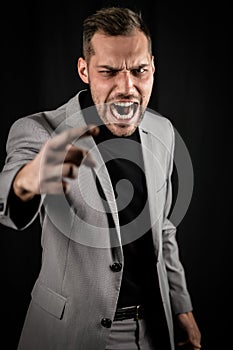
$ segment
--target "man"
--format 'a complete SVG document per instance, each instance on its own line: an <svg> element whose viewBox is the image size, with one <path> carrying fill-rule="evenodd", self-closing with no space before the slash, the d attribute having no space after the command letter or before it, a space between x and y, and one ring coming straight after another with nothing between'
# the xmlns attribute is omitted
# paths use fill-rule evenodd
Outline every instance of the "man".
<svg viewBox="0 0 233 350"><path fill-rule="evenodd" d="M8 156L0 180L1 192L1 223L20 230L29 225L40 212L42 231L42 245L43 249L41 270L32 292L32 300L29 307L19 344L19 349L67 349L95 349L174 349L173 315L185 334L179 345L194 349L200 349L200 332L195 321L175 238L175 228L168 219L171 203L171 180L174 139L171 123L165 118L146 111L153 85L154 64L149 31L140 16L128 9L122 8L107 8L99 11L85 20L83 35L83 56L78 59L78 71L82 80L89 88L80 92L66 104L55 110L19 119L11 128L7 146Z"/></svg>

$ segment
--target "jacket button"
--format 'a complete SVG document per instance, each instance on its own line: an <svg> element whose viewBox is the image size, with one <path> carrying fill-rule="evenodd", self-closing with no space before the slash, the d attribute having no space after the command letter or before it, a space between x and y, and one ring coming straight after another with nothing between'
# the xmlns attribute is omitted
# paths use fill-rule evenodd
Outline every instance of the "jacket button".
<svg viewBox="0 0 233 350"><path fill-rule="evenodd" d="M3 212L4 210L4 203L2 202L0 202L0 212Z"/></svg>
<svg viewBox="0 0 233 350"><path fill-rule="evenodd" d="M110 266L110 267L113 272L117 272L121 271L122 267L122 264L117 262L116 262L114 263Z"/></svg>
<svg viewBox="0 0 233 350"><path fill-rule="evenodd" d="M111 320L107 318L103 318L101 321L101 325L106 328L110 328L112 324L112 321Z"/></svg>

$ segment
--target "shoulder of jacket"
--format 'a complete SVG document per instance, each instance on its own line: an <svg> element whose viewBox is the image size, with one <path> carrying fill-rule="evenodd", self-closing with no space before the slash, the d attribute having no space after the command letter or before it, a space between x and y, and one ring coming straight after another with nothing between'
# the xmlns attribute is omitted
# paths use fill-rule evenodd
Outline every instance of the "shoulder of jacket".
<svg viewBox="0 0 233 350"><path fill-rule="evenodd" d="M82 91L81 91L73 97L67 102L55 109L37 112L26 116L21 117L14 122L11 129L18 129L25 128L25 126L29 128L42 128L46 129L50 134L55 130L60 128L61 125L64 130L64 124L66 124L66 119L70 118L71 115L75 113L80 112L79 95ZM69 125L66 126L69 127Z"/></svg>

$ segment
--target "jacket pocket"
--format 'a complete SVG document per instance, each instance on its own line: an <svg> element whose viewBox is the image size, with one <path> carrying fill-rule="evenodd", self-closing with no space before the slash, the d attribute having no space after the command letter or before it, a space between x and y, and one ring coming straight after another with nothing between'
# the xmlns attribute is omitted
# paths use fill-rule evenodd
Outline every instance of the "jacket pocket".
<svg viewBox="0 0 233 350"><path fill-rule="evenodd" d="M66 302L67 302L67 298L55 292L44 285L37 281L31 293L33 302L37 304L43 309L54 316L59 319L62 319Z"/></svg>

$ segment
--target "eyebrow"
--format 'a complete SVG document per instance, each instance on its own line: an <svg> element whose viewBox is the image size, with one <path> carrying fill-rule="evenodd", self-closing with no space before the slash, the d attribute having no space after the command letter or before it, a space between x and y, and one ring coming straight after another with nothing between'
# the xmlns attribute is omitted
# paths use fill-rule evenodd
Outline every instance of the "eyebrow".
<svg viewBox="0 0 233 350"><path fill-rule="evenodd" d="M120 71L124 69L125 68L119 68L113 67L109 65L97 65L96 68L100 68L109 70L114 71ZM134 70L142 68L147 67L150 65L148 64L144 63L146 64L140 64L136 66L132 67L126 70Z"/></svg>

